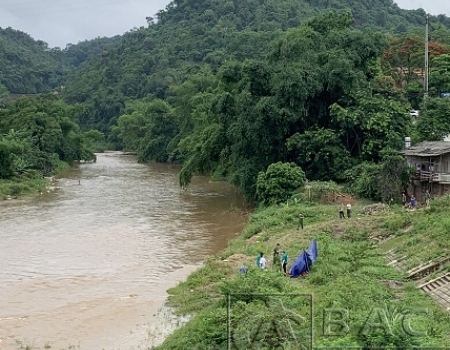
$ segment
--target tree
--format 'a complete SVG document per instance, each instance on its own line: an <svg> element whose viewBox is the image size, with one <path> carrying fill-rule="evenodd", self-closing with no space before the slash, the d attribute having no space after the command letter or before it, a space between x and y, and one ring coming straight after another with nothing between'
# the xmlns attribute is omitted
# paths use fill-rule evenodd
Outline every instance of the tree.
<svg viewBox="0 0 450 350"><path fill-rule="evenodd" d="M306 176L302 169L294 163L286 163L278 162L270 165L265 172L260 172L258 175L256 187L257 196L260 201L266 204L277 203L283 202L290 198L294 191L300 188L306 182Z"/></svg>
<svg viewBox="0 0 450 350"><path fill-rule="evenodd" d="M9 93L5 86L0 83L0 108L4 107L5 106L6 98L8 97ZM1 78L0 80L1 82Z"/></svg>
<svg viewBox="0 0 450 350"><path fill-rule="evenodd" d="M446 98L427 98L424 102L420 113L420 117L417 124L418 141L440 141L450 133L450 99Z"/></svg>
<svg viewBox="0 0 450 350"><path fill-rule="evenodd" d="M96 157L89 148L81 134L78 127L72 120L74 111L54 95L43 95L36 99L26 98L21 98L8 105L6 109L0 109L0 133L4 134L1 140L3 144L2 149L2 158L5 174L19 175L30 170L36 170L44 174L52 174L62 162L70 163L76 160L91 160Z"/></svg>
<svg viewBox="0 0 450 350"><path fill-rule="evenodd" d="M1 139L0 140L0 179L6 179L11 177L14 175L13 162L14 164L13 155L13 151L12 146L8 141Z"/></svg>
<svg viewBox="0 0 450 350"><path fill-rule="evenodd" d="M434 90L439 94L442 92L450 92L450 54L444 54L434 59L432 68L430 71L430 90Z"/></svg>
<svg viewBox="0 0 450 350"><path fill-rule="evenodd" d="M388 203L392 200L398 203L400 201L401 193L405 192L411 180L411 170L405 158L399 154L394 150L384 150L378 181L378 191L383 202Z"/></svg>
<svg viewBox="0 0 450 350"><path fill-rule="evenodd" d="M404 35L398 36L391 39L388 48L383 54L383 58L390 67L390 73L395 77L400 85L403 80L405 80L407 84L417 80L418 73L423 73L424 47L425 41L422 36L413 35L408 33ZM434 58L450 52L450 48L445 45L430 40L429 45L430 68L434 65Z"/></svg>
<svg viewBox="0 0 450 350"><path fill-rule="evenodd" d="M327 129L314 130L307 131L303 134L296 133L287 140L287 147L296 163L304 169L308 178L313 178L327 181L338 178L344 179L343 169L346 169L351 163L350 153L341 142L339 133L333 130Z"/></svg>
<svg viewBox="0 0 450 350"><path fill-rule="evenodd" d="M404 137L409 135L411 128L411 119L409 115L409 108L408 104L391 96L386 98L379 94L371 96L364 92L356 92L354 95L354 100L352 104L346 108L341 107L338 103L334 104L331 108L331 114L333 119L344 131L344 138L348 149L352 155L358 155L362 160L371 161L377 161L381 160L381 151L386 148L399 149L403 146Z"/></svg>

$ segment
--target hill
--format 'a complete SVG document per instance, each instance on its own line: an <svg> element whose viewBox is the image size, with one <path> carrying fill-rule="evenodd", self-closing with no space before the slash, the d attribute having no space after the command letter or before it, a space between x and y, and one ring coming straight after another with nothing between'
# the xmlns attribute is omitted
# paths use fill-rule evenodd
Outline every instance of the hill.
<svg viewBox="0 0 450 350"><path fill-rule="evenodd" d="M89 57L103 52L109 44L116 42L121 38L118 36L111 38L99 38L81 42L75 45L69 45L63 50L56 48L50 49L46 43L40 40L35 40L29 35L23 32L9 28L4 29L0 28L0 99L7 93L18 95L46 93L60 88L64 84L68 73L78 67Z"/></svg>
<svg viewBox="0 0 450 350"><path fill-rule="evenodd" d="M163 99L168 97L169 86L185 80L187 76L199 71L206 64L214 71L226 61L233 60L256 59L265 57L271 42L289 28L296 27L306 19L332 9L351 9L355 27L386 31L392 33L403 33L413 30L423 32L426 13L422 10L403 10L390 0L371 0L362 2L351 0L263 0L231 1L209 0L200 1L186 0L177 0L172 2L154 18L148 17L149 26L126 33L120 42L109 48L107 52L91 56L83 67L68 78L65 99L70 102L82 102L87 104L91 117L90 124L107 131L123 110L125 100L130 98L135 99L151 94ZM435 28L450 28L450 19L445 16L431 17L431 22ZM448 32L440 37L449 37Z"/></svg>
<svg viewBox="0 0 450 350"><path fill-rule="evenodd" d="M64 70L61 62L58 61L56 53L49 49L43 41L36 41L27 34L10 28L0 29L0 86L3 85L10 93L19 94L30 94L43 92L47 92L61 85L64 75Z"/></svg>

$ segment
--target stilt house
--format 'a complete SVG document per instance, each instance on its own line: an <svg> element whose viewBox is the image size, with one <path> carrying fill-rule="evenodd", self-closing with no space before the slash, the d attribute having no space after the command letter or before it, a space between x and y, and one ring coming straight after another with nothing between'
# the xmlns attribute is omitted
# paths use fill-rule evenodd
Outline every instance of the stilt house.
<svg viewBox="0 0 450 350"><path fill-rule="evenodd" d="M428 190L432 196L439 196L450 192L450 142L446 141L425 141L410 147L400 152L405 156L408 163L415 171L411 187L408 192L409 195L414 194L417 200L423 201L426 190Z"/></svg>

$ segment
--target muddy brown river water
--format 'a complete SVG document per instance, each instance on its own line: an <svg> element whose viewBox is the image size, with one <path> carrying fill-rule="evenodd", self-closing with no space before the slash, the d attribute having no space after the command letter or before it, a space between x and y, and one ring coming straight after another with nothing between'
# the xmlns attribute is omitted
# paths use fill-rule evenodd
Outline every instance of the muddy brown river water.
<svg viewBox="0 0 450 350"><path fill-rule="evenodd" d="M178 187L178 167L158 164L145 165L136 163L134 156L111 152L98 155L97 163L80 165L72 169L56 180L56 189L33 198L0 202L0 349L69 349L104 350L117 349L146 349L161 342L174 326L169 310L163 307L167 295L166 290L186 278L189 273L198 268L207 256L218 252L244 227L247 218L236 208L243 208L243 199L228 184L211 182L204 178L196 178L185 192Z"/></svg>

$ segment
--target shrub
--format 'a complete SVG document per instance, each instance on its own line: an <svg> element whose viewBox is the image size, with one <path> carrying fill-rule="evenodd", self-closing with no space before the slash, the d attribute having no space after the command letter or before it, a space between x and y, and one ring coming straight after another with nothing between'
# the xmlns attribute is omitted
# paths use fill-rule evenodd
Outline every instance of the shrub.
<svg viewBox="0 0 450 350"><path fill-rule="evenodd" d="M346 177L347 181L348 189L359 196L362 197L375 200L379 200L380 196L378 188L378 182L377 180L379 176L381 166L376 164L368 163L362 163L356 166L345 172Z"/></svg>
<svg viewBox="0 0 450 350"><path fill-rule="evenodd" d="M305 183L306 179L304 171L299 167L293 163L286 163L278 162L270 165L265 172L260 172L258 176L256 188L258 200L265 204L281 203L287 201L295 190L299 188Z"/></svg>
<svg viewBox="0 0 450 350"><path fill-rule="evenodd" d="M321 203L329 203L333 202L337 195L344 191L341 186L332 181L313 181L306 184L311 187L309 189L303 188L297 194L293 195L292 199L294 202L299 201L303 202L308 201L316 202Z"/></svg>

